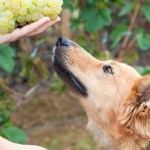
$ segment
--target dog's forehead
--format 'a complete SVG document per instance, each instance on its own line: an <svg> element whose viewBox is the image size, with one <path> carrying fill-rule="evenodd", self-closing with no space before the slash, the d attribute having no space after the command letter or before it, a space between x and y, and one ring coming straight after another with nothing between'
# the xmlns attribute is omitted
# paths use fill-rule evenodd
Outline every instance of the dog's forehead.
<svg viewBox="0 0 150 150"><path fill-rule="evenodd" d="M106 60L108 61L104 61L104 65L105 64L109 65L113 67L114 70L115 68L115 71L119 71L119 72L124 74L125 72L128 76L128 74L135 76L135 77L139 77L140 75L139 74L135 69L135 68L128 65L127 64L112 60Z"/></svg>
<svg viewBox="0 0 150 150"><path fill-rule="evenodd" d="M109 60L103 61L99 60L101 64L102 62L102 65L116 65L117 63L117 62L113 60Z"/></svg>

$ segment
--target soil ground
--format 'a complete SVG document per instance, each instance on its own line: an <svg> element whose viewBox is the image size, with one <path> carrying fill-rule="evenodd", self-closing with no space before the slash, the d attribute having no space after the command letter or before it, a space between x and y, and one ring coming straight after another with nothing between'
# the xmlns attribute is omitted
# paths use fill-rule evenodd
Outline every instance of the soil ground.
<svg viewBox="0 0 150 150"><path fill-rule="evenodd" d="M14 111L12 117L13 122L19 127L23 129L27 132L28 136L28 142L31 144L35 144L40 145L45 147L49 150L97 150L97 147L95 142L86 129L87 118L84 111L83 110L80 106L78 100L74 99L71 94L67 92L63 94L58 94L53 92L47 91L42 91L37 94L29 100L25 102Z"/></svg>

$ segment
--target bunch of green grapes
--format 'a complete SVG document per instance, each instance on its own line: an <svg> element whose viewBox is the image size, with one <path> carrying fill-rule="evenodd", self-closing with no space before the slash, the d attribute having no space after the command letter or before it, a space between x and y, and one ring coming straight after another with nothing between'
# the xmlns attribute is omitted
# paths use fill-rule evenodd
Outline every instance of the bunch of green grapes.
<svg viewBox="0 0 150 150"><path fill-rule="evenodd" d="M12 32L15 28L24 26L24 25L37 21L43 17L45 16L50 17L51 20L56 20L58 16L62 10L63 0L0 0L0 34L4 34Z"/></svg>

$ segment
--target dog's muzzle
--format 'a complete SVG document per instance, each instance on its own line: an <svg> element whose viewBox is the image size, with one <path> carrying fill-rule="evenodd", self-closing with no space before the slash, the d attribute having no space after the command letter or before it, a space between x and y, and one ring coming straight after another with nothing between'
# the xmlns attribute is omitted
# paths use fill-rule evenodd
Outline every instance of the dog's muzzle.
<svg viewBox="0 0 150 150"><path fill-rule="evenodd" d="M70 66L68 66L67 60L69 59L67 53L68 50L69 52L69 47L72 46L78 46L75 43L65 37L60 37L58 40L54 49L53 64L54 68L57 73L68 86L72 88L71 89L79 95L83 96L87 96L88 94L87 95L87 90L86 88L81 81L77 78L75 74L72 73L69 69L69 67L72 67Z"/></svg>

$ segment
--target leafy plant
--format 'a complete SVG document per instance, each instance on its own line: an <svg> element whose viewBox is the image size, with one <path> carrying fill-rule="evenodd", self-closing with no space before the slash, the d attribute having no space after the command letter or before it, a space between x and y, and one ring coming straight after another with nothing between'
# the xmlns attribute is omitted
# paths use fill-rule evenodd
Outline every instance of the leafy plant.
<svg viewBox="0 0 150 150"><path fill-rule="evenodd" d="M110 36L110 39L112 42L111 48L115 48L120 42L127 33L128 27L128 25L126 24L120 24L116 26L112 32Z"/></svg>
<svg viewBox="0 0 150 150"><path fill-rule="evenodd" d="M52 81L50 87L49 86L50 90L55 91L59 93L63 93L66 89L66 87L64 83L62 81L58 76L56 73L54 73L51 80Z"/></svg>
<svg viewBox="0 0 150 150"><path fill-rule="evenodd" d="M141 49L142 50L144 51L149 49L150 47L150 34L148 35L149 34L139 33L137 36L137 42L139 46Z"/></svg>
<svg viewBox="0 0 150 150"><path fill-rule="evenodd" d="M0 135L4 137L5 138L6 138L11 141L16 143L25 144L27 143L27 137L26 133L22 130L16 127L12 126L8 127L7 127L3 129L0 133Z"/></svg>
<svg viewBox="0 0 150 150"><path fill-rule="evenodd" d="M149 34L144 34L147 32L139 33L138 32L140 28L140 30L144 30L143 23L138 21L142 19L144 14L145 23L150 21L149 13L150 15L150 4L149 2L145 2L139 3L139 1L135 1L113 0L106 0L108 1L102 0L101 1L95 0L96 1L92 0L81 1L77 0L73 2L74 1L69 1L65 0L64 3L64 8L68 8L71 10L72 16L72 26L71 24L72 29L80 30L85 31L85 34L89 33L89 42L94 36L95 40L100 37L99 41L103 41L104 40L102 39L106 37L101 36L97 37L97 33L99 33L104 32L108 34L107 41L106 39L105 44L109 50L113 50L117 47L121 46L121 42L123 41L125 37L129 37L124 49L124 51L127 46L128 43L130 46L136 45L142 50L146 51L146 50L150 49L150 41ZM78 17L77 14L74 18L74 12L78 11ZM94 46L96 50L99 43L95 43L98 44ZM135 38L136 36L136 40L131 40ZM99 48L101 49L101 45ZM87 38L84 39L87 40Z"/></svg>
<svg viewBox="0 0 150 150"><path fill-rule="evenodd" d="M133 10L134 6L134 3L129 2L125 2L125 4L123 8L121 10L118 15L120 17L122 17L126 15Z"/></svg>
<svg viewBox="0 0 150 150"><path fill-rule="evenodd" d="M46 79L48 75L48 70L45 65L41 60L39 57L33 57L33 58L28 55L22 55L21 57L22 67L22 71L20 72L20 76L23 78L28 78L30 85L35 85L36 82L42 80Z"/></svg>
<svg viewBox="0 0 150 150"><path fill-rule="evenodd" d="M134 68L142 75L146 75L150 74L150 66L145 67L141 66L138 66Z"/></svg>
<svg viewBox="0 0 150 150"><path fill-rule="evenodd" d="M83 10L81 12L79 18L80 19L84 21L85 21L85 27L87 31L91 32L95 32L99 30L100 29L101 29L106 26L109 26L111 23L112 22L111 18L110 14L111 16L111 10L108 8L103 8L99 9L101 8L97 9L99 8L96 9L96 5L97 3L95 4L87 4Z"/></svg>
<svg viewBox="0 0 150 150"><path fill-rule="evenodd" d="M8 44L0 46L0 65L6 72L11 73L13 72L15 64L14 59L13 59L15 55L15 53L12 47Z"/></svg>
<svg viewBox="0 0 150 150"><path fill-rule="evenodd" d="M142 12L147 20L150 21L150 14L149 16L150 12L150 4L143 4L142 8L141 9Z"/></svg>
<svg viewBox="0 0 150 150"><path fill-rule="evenodd" d="M6 90L0 86L0 136L2 136L7 139L14 142L24 144L26 143L26 137L27 139L26 133L22 130L14 126L13 125L11 122L10 114L11 112L15 107L13 103L12 98Z"/></svg>

